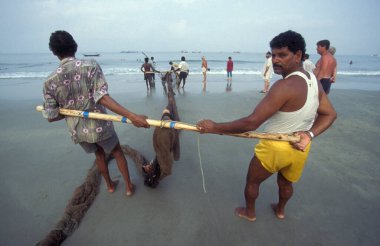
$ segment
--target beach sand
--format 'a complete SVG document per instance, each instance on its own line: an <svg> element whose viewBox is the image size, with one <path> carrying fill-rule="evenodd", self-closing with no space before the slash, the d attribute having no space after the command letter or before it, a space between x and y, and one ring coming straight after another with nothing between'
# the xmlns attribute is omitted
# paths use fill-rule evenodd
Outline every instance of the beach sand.
<svg viewBox="0 0 380 246"><path fill-rule="evenodd" d="M286 220L280 221L274 215L269 205L277 200L277 188L275 175L263 183L257 203L257 222L249 222L233 215L234 207L244 205L244 190L246 173L256 140L214 135L201 135L191 132L181 132L181 159L174 163L172 175L164 179L155 190L145 186L132 161L128 159L132 180L137 186L135 196L127 198L124 194L124 183L113 159L110 164L111 177L121 179L115 194L108 194L103 180L97 197L76 231L62 245L379 245L380 191L379 167L380 154L379 125L380 119L380 91L338 90L333 88L330 97L338 113L338 119L328 131L315 139L302 179L295 184L294 195L287 205ZM33 109L42 102L39 98L22 99L0 99L1 126L0 139L1 170L0 186L0 245L32 245L43 239L61 217L65 207L75 188L83 182L88 170L93 164L94 156L86 154L81 148L72 143L64 122L49 123ZM183 122L195 123L202 118L210 118L216 121L229 121L249 114L262 97L258 89L242 92L224 93L223 88L218 92L201 91L201 83L196 91L190 88L176 96L180 117ZM159 89L147 96L145 92L111 94L123 105L135 112L145 114L154 119L159 119L167 100ZM138 150L150 160L154 155L152 140L153 129L137 129L130 125L114 123L122 144L127 144ZM206 194L203 189L198 146L200 151L204 174Z"/></svg>

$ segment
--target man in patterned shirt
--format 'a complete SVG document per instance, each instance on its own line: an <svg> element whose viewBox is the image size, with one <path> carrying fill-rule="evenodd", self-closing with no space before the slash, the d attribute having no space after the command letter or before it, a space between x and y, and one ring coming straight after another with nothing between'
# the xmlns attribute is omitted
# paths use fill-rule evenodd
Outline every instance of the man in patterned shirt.
<svg viewBox="0 0 380 246"><path fill-rule="evenodd" d="M106 113L106 108L131 120L136 127L142 127L149 128L145 115L138 115L126 109L109 96L108 91L108 85L100 67L95 60L80 60L75 58L75 54L77 50L77 44L71 35L65 31L55 31L50 37L49 48L60 61L59 67L49 75L44 84L43 90L44 104L45 109L43 113L44 117L50 122L65 119L72 138L75 144L79 143L87 153L95 153L97 166L105 180L109 193L114 193L118 181L111 180L105 158L105 155L110 153L115 157L119 169L125 181L126 187L126 195L130 197L133 193L133 185L130 180L127 162L120 146L118 137L114 129L112 122L106 121L59 115L59 108L88 111L102 113Z"/></svg>

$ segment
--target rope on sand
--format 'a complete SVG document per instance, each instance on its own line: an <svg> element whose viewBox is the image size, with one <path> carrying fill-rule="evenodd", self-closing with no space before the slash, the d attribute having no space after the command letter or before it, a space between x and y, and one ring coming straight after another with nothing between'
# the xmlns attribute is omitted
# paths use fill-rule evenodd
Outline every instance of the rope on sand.
<svg viewBox="0 0 380 246"><path fill-rule="evenodd" d="M142 166L143 166L148 163L149 163L148 159L139 152L131 147L127 145L121 145L121 147L124 153L128 156L135 162L136 168L139 172L141 175L142 173Z"/></svg>
<svg viewBox="0 0 380 246"><path fill-rule="evenodd" d="M99 192L99 188L101 180L100 176L100 172L98 170L95 161L93 165L90 169L84 182L74 190L72 197L66 207L61 219L57 222L53 229L47 234L43 240L39 241L36 245L40 246L44 246L59 245L68 237L78 228L81 221L90 207ZM108 163L112 156L106 156L106 162Z"/></svg>

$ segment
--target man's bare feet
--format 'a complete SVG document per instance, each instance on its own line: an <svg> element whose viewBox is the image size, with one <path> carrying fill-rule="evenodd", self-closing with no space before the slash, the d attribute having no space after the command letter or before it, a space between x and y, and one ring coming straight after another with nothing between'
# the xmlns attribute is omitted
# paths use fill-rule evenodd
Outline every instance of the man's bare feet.
<svg viewBox="0 0 380 246"><path fill-rule="evenodd" d="M240 217L252 222L256 220L256 216L255 215L251 216L249 216L247 211L246 208L242 207L237 207L234 212L236 216Z"/></svg>
<svg viewBox="0 0 380 246"><path fill-rule="evenodd" d="M112 181L110 187L107 187L109 193L114 193L119 182L119 180L114 180L116 181Z"/></svg>
<svg viewBox="0 0 380 246"><path fill-rule="evenodd" d="M125 195L129 197L133 195L135 190L135 186L133 183L130 188L127 184L126 192Z"/></svg>
<svg viewBox="0 0 380 246"><path fill-rule="evenodd" d="M278 204L272 203L271 206L277 218L282 220L285 219L285 215L284 212L280 212L278 208Z"/></svg>

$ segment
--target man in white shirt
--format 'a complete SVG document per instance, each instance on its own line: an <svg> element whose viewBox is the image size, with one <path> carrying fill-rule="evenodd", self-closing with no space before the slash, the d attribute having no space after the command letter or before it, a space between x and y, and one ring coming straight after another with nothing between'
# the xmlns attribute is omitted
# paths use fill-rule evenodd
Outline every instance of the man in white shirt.
<svg viewBox="0 0 380 246"><path fill-rule="evenodd" d="M181 62L179 63L177 71L179 70L179 82L177 84L177 88L179 88L182 80L183 80L183 84L182 88L184 88L187 76L189 72L189 67L185 60L185 58L183 55L181 58Z"/></svg>
<svg viewBox="0 0 380 246"><path fill-rule="evenodd" d="M264 64L262 74L264 81L264 89L259 93L265 93L269 90L270 82L270 78L272 78L273 71L272 60L272 56L271 52L268 51L266 54L266 60Z"/></svg>
<svg viewBox="0 0 380 246"><path fill-rule="evenodd" d="M305 59L303 63L303 68L310 73L313 73L313 71L315 68L315 67L314 63L310 60L309 59L309 54L305 54Z"/></svg>

